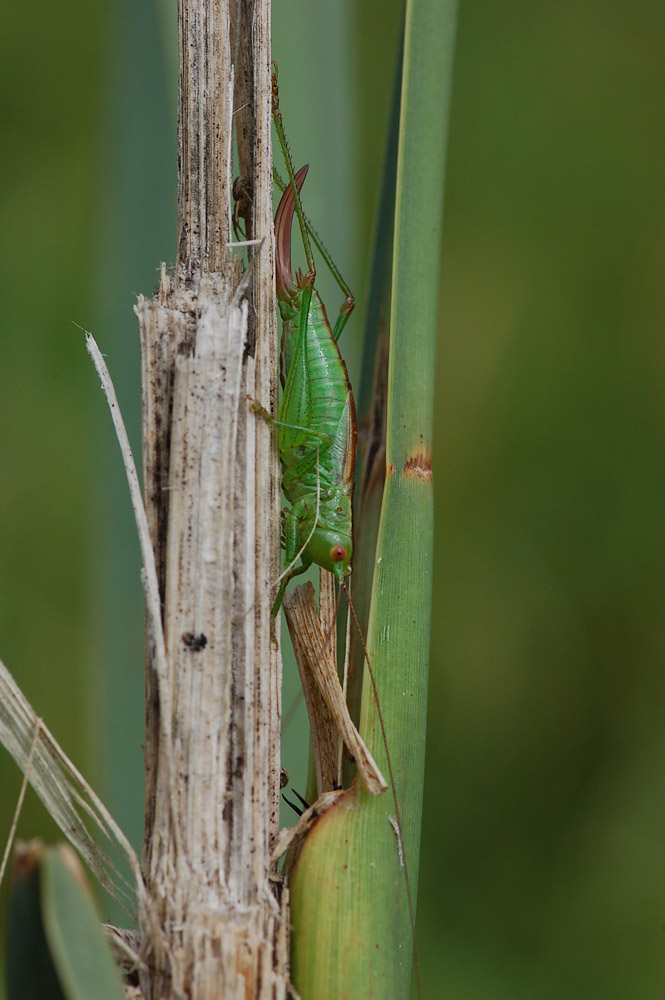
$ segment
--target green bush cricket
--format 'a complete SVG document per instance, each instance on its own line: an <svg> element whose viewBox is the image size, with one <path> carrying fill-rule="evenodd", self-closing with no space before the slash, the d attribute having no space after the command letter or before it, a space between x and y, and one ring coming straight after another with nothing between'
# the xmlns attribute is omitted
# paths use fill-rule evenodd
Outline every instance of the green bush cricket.
<svg viewBox="0 0 665 1000"><path fill-rule="evenodd" d="M289 177L275 217L276 263L276 293L283 326L281 360L282 399L277 420L270 417L261 407L254 407L275 426L283 472L282 486L290 507L283 512L282 527L286 566L272 610L273 618L278 612L289 581L314 563L332 573L340 583L350 573L353 544L353 485L357 435L354 397L337 341L354 305L352 296L325 251L324 256L346 296L334 329L329 323L324 306L314 286L316 276L307 227L298 197L309 168L305 166L294 173L281 121L275 74L273 78L273 114ZM307 262L307 271L293 276L291 268L291 231L294 213L298 216Z"/></svg>

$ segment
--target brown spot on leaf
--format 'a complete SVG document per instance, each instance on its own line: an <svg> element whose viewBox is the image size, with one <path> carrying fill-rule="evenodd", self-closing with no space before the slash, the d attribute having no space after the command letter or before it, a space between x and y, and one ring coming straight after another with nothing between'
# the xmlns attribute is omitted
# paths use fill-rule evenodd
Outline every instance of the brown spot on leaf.
<svg viewBox="0 0 665 1000"><path fill-rule="evenodd" d="M417 452L405 460L404 469L404 474L408 476L417 476L428 481L432 479L431 462L431 457L429 453Z"/></svg>

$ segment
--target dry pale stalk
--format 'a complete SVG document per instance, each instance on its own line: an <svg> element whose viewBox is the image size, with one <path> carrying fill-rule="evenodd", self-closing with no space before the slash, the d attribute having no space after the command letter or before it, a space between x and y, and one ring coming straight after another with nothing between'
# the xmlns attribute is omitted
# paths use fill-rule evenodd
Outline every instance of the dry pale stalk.
<svg viewBox="0 0 665 1000"><path fill-rule="evenodd" d="M341 787L341 751L343 743L334 715L328 707L319 686L312 679L305 642L304 628L301 619L303 614L307 614L308 609L300 611L302 604L307 601L308 596L301 587L286 592L283 602L283 606L298 668L310 723L316 778L317 796ZM334 663L332 648L327 660ZM331 628L331 639L334 643L335 628Z"/></svg>
<svg viewBox="0 0 665 1000"><path fill-rule="evenodd" d="M293 642L307 704L316 752L326 753L326 760L316 761L317 775L317 788L320 794L339 786L339 779L331 781L330 774L336 774L337 756L335 741L335 730L340 734L369 792L375 795L384 792L388 786L371 754L351 719L330 647L329 638L325 635L317 612L311 582L286 592L283 604L288 627Z"/></svg>
<svg viewBox="0 0 665 1000"><path fill-rule="evenodd" d="M269 407L275 397L276 347L272 279L269 8L268 0L180 0L180 103L179 107L178 258L173 277L162 268L160 285L153 300L140 299L137 308L142 342L144 490L162 604L166 658L154 656L154 636L149 628L146 685L146 824L143 864L148 900L141 913L141 987L145 998L250 1000L285 997L288 983L285 913L274 892L275 874L270 857L278 829L280 671L278 644L271 627L269 582L278 574L279 510L278 468L269 430L249 409L248 396ZM239 251L232 247L232 124L236 129L240 168L253 199L244 212L251 268L242 280Z"/></svg>

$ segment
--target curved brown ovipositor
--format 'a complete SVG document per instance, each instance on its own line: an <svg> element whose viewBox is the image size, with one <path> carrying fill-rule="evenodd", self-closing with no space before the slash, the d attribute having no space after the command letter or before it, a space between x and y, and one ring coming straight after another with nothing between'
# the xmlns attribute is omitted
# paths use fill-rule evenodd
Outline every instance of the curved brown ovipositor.
<svg viewBox="0 0 665 1000"><path fill-rule="evenodd" d="M294 280L291 267L291 238L292 224L295 208L295 201L292 188L290 183L286 188L279 203L275 216L276 264L276 293L279 301L289 301L297 290L297 286ZM306 164L295 175L296 190L300 193L310 166Z"/></svg>

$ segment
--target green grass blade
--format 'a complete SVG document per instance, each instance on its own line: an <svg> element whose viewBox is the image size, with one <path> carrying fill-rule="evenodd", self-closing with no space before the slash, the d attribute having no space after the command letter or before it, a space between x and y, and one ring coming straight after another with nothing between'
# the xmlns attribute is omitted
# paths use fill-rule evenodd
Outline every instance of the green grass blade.
<svg viewBox="0 0 665 1000"><path fill-rule="evenodd" d="M371 273L368 291L361 374L355 397L359 425L363 425L370 417L370 411L376 405L375 376L376 366L382 355L379 341L388 336L393 258L393 240L395 217L395 199L401 92L401 84L403 72L403 51L400 50L394 72L394 79L377 214L374 236Z"/></svg>
<svg viewBox="0 0 665 1000"><path fill-rule="evenodd" d="M359 452L356 470L356 488L354 514L354 553L352 587L352 597L362 630L366 634L371 598L375 553L384 483L385 453L386 393L387 383L395 196L401 83L403 63L401 49L395 68L392 99L375 230L363 345L363 356L359 386L354 391L359 429ZM355 722L359 722L364 666L364 654L358 633L352 629L348 695L350 712ZM344 623L339 640L343 644L346 619L346 602L342 599L340 621ZM353 775L353 766L345 759L345 769Z"/></svg>
<svg viewBox="0 0 665 1000"><path fill-rule="evenodd" d="M48 849L38 842L32 842L19 853L14 872L8 931L8 1000L127 1000L121 975L113 959L97 914L88 882L78 857L68 845Z"/></svg>
<svg viewBox="0 0 665 1000"><path fill-rule="evenodd" d="M115 964L103 932L83 870L77 857L68 846L45 850L40 860L40 875L43 919L46 935L66 1000L127 1000L120 973Z"/></svg>
<svg viewBox="0 0 665 1000"><path fill-rule="evenodd" d="M453 0L412 0L407 4L396 196L387 425L387 473L379 531L368 641L390 753L411 885L415 896L421 816L432 561L432 491L430 466L434 360L445 152L456 6ZM361 789L353 788L342 802L321 818L302 848L292 879L292 955L294 983L304 1000L342 997L406 999L411 984L412 938L405 877L395 827L396 808L390 792L373 800ZM389 771L374 697L366 676L360 729L379 765Z"/></svg>
<svg viewBox="0 0 665 1000"><path fill-rule="evenodd" d="M39 859L43 850L41 846L30 849L24 849L14 867L8 916L6 946L7 1000L65 1000L44 931L41 902Z"/></svg>

